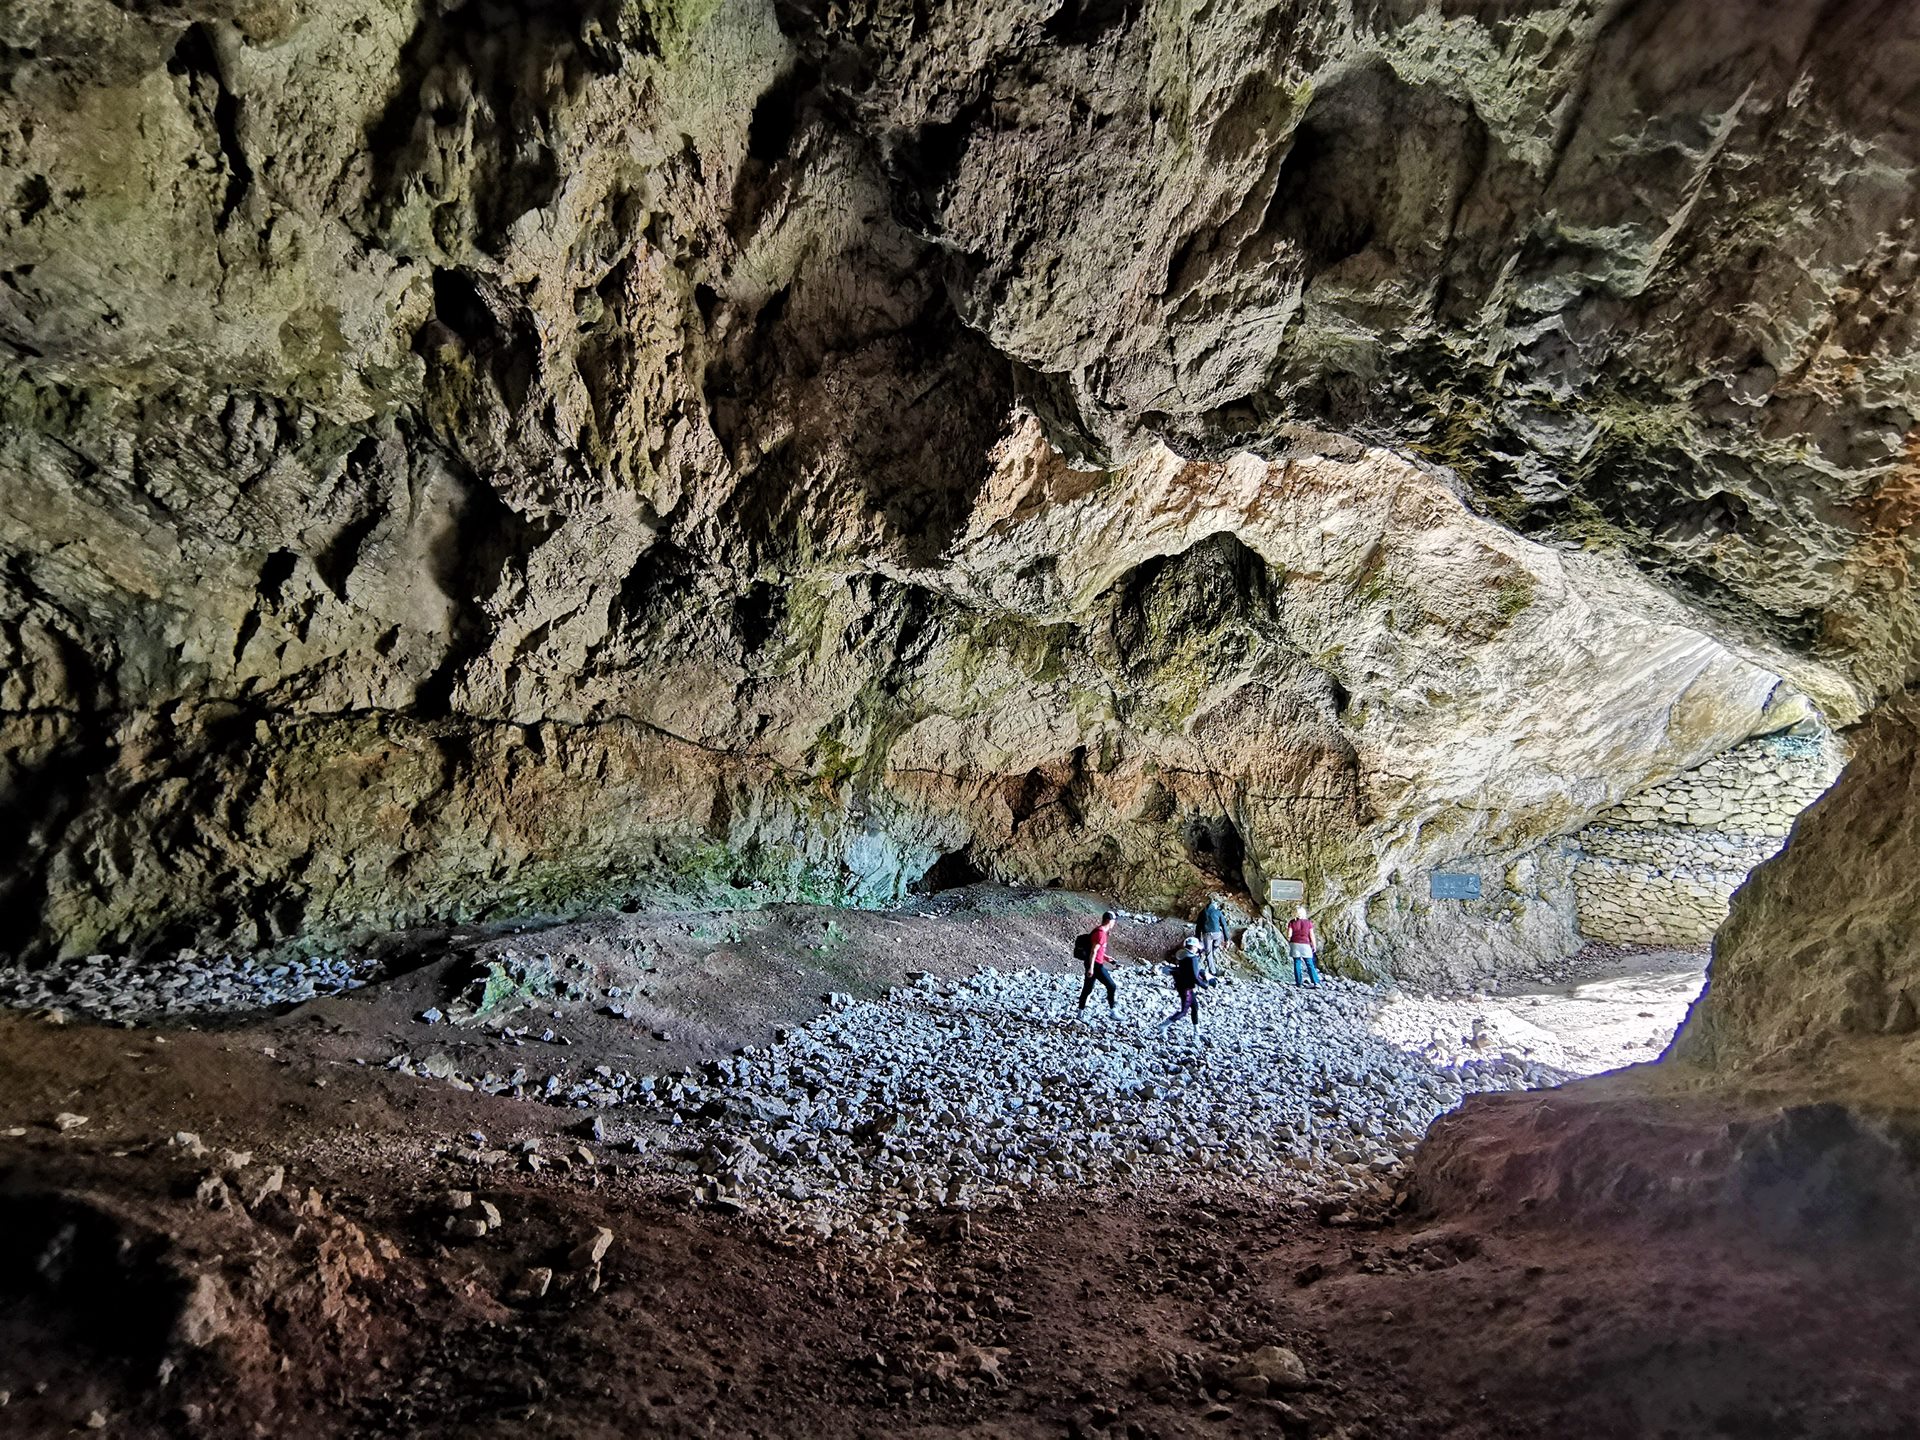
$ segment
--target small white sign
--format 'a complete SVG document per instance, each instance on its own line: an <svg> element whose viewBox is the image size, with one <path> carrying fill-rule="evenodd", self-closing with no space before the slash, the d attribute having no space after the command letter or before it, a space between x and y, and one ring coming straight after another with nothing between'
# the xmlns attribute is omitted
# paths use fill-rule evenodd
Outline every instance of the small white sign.
<svg viewBox="0 0 1920 1440"><path fill-rule="evenodd" d="M1268 891L1269 903L1274 905L1297 902L1303 900L1305 895L1304 881L1299 879L1274 878L1269 881Z"/></svg>

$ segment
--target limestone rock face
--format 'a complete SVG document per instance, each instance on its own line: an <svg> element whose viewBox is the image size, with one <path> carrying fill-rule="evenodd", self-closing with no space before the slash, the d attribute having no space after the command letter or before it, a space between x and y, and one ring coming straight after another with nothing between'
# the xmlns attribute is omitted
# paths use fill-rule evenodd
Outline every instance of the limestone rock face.
<svg viewBox="0 0 1920 1440"><path fill-rule="evenodd" d="M0 916L27 951L322 938L368 926L644 899L896 895L944 854L961 870L1098 888L1146 905L1297 875L1355 959L1395 965L1398 903L1426 866L1467 857L1498 867L1609 804L1779 721L1778 669L1844 719L1912 669L1908 479L1914 130L1903 107L1918 21L1901 7L1789 3L1737 22L1716 0L1658 6L1527 4L1484 17L1411 4L1198 7L1176 0L975 0L967 5L680 0L574 6L22 0L0 13L0 801Z"/></svg>
<svg viewBox="0 0 1920 1440"><path fill-rule="evenodd" d="M1527 532L1620 545L1728 626L1831 661L1880 687L1908 676L1916 647L1913 602L1898 568L1911 546L1907 439L1913 422L1916 159L1910 76L1920 53L1920 15L1907 6L1792 0L1764 11L1707 0L1657 4L1524 3L1492 10L1401 0L1355 6L1022 1L946 7L877 0L807 39L823 76L847 75L860 114L892 157L896 196L958 259L963 313L1021 366L1023 391L1063 446L1111 455L1159 435L1184 450L1269 449L1284 426L1302 421L1390 444L1459 475L1496 515Z"/></svg>
<svg viewBox="0 0 1920 1440"><path fill-rule="evenodd" d="M1874 1101L1894 1092L1910 1102L1920 1044L1920 880L1911 861L1920 838L1920 780L1914 765L1920 698L1910 693L1892 699L1855 732L1853 756L1836 785L1798 821L1786 849L1757 870L1735 898L1731 916L1717 938L1708 987L1673 1044L1672 1055L1720 1066L1763 1066L1830 1058L1847 1068L1854 1057L1870 1074Z"/></svg>

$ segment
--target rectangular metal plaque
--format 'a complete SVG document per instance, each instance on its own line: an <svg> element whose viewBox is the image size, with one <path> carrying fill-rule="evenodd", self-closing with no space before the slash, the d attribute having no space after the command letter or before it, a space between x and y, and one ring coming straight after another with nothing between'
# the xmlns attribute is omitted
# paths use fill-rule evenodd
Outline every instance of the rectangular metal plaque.
<svg viewBox="0 0 1920 1440"><path fill-rule="evenodd" d="M1277 878L1269 880L1268 895L1270 904L1280 904L1297 902L1304 899L1305 889L1303 880Z"/></svg>
<svg viewBox="0 0 1920 1440"><path fill-rule="evenodd" d="M1435 872L1430 875L1430 897L1436 899L1472 900L1481 898L1481 882L1479 874L1467 873L1445 873Z"/></svg>

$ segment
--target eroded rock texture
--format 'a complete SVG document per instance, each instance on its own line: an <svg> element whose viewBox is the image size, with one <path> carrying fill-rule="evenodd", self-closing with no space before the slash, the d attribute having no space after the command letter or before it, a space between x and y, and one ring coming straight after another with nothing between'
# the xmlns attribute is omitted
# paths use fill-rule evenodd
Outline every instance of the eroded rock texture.
<svg viewBox="0 0 1920 1440"><path fill-rule="evenodd" d="M1672 1047L1679 1057L1715 1064L1768 1067L1836 1057L1874 1101L1914 1095L1920 1058L1920 880L1912 862L1920 841L1920 785L1914 762L1920 747L1920 699L1909 693L1887 702L1856 734L1856 751L1839 783L1801 819L1786 850L1753 873L1716 941L1711 986Z"/></svg>
<svg viewBox="0 0 1920 1440"><path fill-rule="evenodd" d="M1913 65L1920 19L1890 4L1217 5L1177 0L973 0L964 4L647 0L572 5L25 1L0 14L0 785L16 824L0 842L0 909L20 947L74 951L189 939L263 943L432 918L739 891L887 896L929 869L1090 886L1150 904L1303 872L1358 958L1395 959L1379 902L1432 862L1512 854L1782 718L1769 669L1782 669L1840 718L1911 675ZM1472 515L1461 497L1511 527L1585 552L1526 545ZM1745 660L1693 633L1703 615Z"/></svg>

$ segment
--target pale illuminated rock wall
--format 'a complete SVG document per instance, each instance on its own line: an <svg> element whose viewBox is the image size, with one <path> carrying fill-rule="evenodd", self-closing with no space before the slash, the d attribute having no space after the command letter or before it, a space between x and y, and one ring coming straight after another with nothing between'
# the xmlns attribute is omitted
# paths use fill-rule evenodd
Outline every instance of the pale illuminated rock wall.
<svg viewBox="0 0 1920 1440"><path fill-rule="evenodd" d="M1780 851L1797 817L1833 783L1843 763L1837 742L1825 733L1775 735L1750 741L1666 783L1645 790L1603 814L1576 837L1582 855L1574 871L1580 933L1590 938L1624 943L1694 945L1707 944L1726 919L1731 897L1753 869Z"/></svg>

